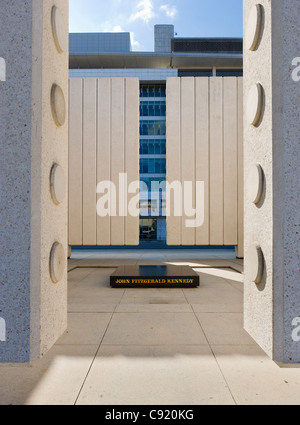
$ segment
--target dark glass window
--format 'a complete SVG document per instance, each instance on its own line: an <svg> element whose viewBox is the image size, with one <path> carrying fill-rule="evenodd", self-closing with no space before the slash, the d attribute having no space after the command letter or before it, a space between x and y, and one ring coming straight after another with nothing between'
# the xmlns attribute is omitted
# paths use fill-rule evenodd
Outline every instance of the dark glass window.
<svg viewBox="0 0 300 425"><path fill-rule="evenodd" d="M148 191L148 195L151 199L151 192L155 192L158 197L158 191L165 192L165 183L161 189L160 184L165 181L166 175L166 84L141 84L140 89L140 163L141 185L141 192ZM162 240L166 240L166 233L165 218L163 224L157 225L157 219L142 217L151 213L159 217L163 215L160 201L161 195L157 199L147 200L141 200L140 209L141 207L140 237L141 241Z"/></svg>
<svg viewBox="0 0 300 425"><path fill-rule="evenodd" d="M200 70L187 69L185 70L183 69L178 71L178 77L212 77L213 73L212 69Z"/></svg>
<svg viewBox="0 0 300 425"><path fill-rule="evenodd" d="M148 158L141 158L140 161L140 173L143 174L166 174L166 159L158 158L160 159Z"/></svg>
<svg viewBox="0 0 300 425"><path fill-rule="evenodd" d="M140 155L154 155L152 154L159 155L166 155L166 140L164 139L143 139L141 140L140 141Z"/></svg>
<svg viewBox="0 0 300 425"><path fill-rule="evenodd" d="M153 240L153 241L157 240L157 219L147 218L146 219L142 218L140 220L140 240L142 241Z"/></svg>
<svg viewBox="0 0 300 425"><path fill-rule="evenodd" d="M217 69L216 72L216 76L221 77L231 77L229 76L238 77L242 77L243 75L243 70L232 70L226 69L228 70Z"/></svg>
<svg viewBox="0 0 300 425"><path fill-rule="evenodd" d="M166 102L164 101L142 101L140 104L140 116L143 117L155 117L153 116L160 117L165 117L166 115Z"/></svg>
<svg viewBox="0 0 300 425"><path fill-rule="evenodd" d="M145 98L152 98L156 97L157 98L165 98L166 96L166 86L161 84L141 84L140 89L140 97Z"/></svg>
<svg viewBox="0 0 300 425"><path fill-rule="evenodd" d="M140 121L140 135L143 136L165 136L166 134L166 121L164 120L142 120L144 121Z"/></svg>
<svg viewBox="0 0 300 425"><path fill-rule="evenodd" d="M228 53L243 54L243 39L225 38L216 38L212 39L206 38L191 38L187 39L173 38L171 48L172 52L188 52L211 53Z"/></svg>

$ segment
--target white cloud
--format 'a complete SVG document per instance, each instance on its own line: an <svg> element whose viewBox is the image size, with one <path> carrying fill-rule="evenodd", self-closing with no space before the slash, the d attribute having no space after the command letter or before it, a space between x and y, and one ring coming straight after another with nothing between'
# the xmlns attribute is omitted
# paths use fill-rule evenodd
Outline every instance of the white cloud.
<svg viewBox="0 0 300 425"><path fill-rule="evenodd" d="M165 13L169 18L174 19L178 12L176 6L171 6L168 4L164 5L163 4L160 8L160 11L166 12Z"/></svg>
<svg viewBox="0 0 300 425"><path fill-rule="evenodd" d="M136 12L131 15L130 20L130 21L134 21L140 19L147 23L153 18L155 17L153 1L151 0L140 0L137 5L135 9L136 9Z"/></svg>
<svg viewBox="0 0 300 425"><path fill-rule="evenodd" d="M134 32L130 32L131 44L133 48L140 48L141 46L141 45L135 38L135 34ZM112 30L108 29L107 28L106 32L117 32L117 33L121 32L125 32L125 30L119 25L115 25Z"/></svg>
<svg viewBox="0 0 300 425"><path fill-rule="evenodd" d="M124 31L120 25L118 25L114 27L112 31L113 32L124 32Z"/></svg>
<svg viewBox="0 0 300 425"><path fill-rule="evenodd" d="M135 36L134 32L130 32L131 40L131 44L133 48L138 48L142 45L136 40L135 41Z"/></svg>

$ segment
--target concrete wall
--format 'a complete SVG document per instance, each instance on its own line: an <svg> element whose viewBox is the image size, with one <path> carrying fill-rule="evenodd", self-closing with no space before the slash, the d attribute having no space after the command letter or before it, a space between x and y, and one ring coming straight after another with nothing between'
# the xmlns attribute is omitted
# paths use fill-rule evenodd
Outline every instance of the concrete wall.
<svg viewBox="0 0 300 425"><path fill-rule="evenodd" d="M171 41L173 37L174 39L175 34L174 29L174 25L160 25L160 24L154 26L154 51L157 52L162 53L171 52Z"/></svg>
<svg viewBox="0 0 300 425"><path fill-rule="evenodd" d="M70 79L70 123L69 146L69 245L139 245L139 217L119 216L119 193L123 196L125 192L124 188L119 187L119 173L127 173L128 183L139 180L139 80L135 78L121 78L79 79ZM117 217L99 217L96 210L97 206L97 201L102 195L96 195L97 184L103 181L112 181L117 187ZM135 195L131 193L128 197L128 204Z"/></svg>
<svg viewBox="0 0 300 425"><path fill-rule="evenodd" d="M299 145L300 123L300 84L292 79L292 63L294 58L299 55L300 4L298 0L261 0L260 4L253 0L245 0L244 5L245 32L244 71L244 88L245 110L244 135L245 157L245 328L267 353L272 358L280 362L300 362L300 348L293 332L299 323L300 300L299 277L299 243L300 207L299 203L300 165Z"/></svg>
<svg viewBox="0 0 300 425"><path fill-rule="evenodd" d="M167 239L169 245L239 245L238 256L243 257L243 152L242 129L243 125L242 88L242 78L230 77L228 78L168 78L167 83L167 179L168 183L189 181L193 182L193 201L195 207L195 181L204 181L204 221L202 227L192 228L186 227L187 216L184 212L184 198L182 201L183 217L177 217L172 213L173 197L168 199L171 204L171 216L167 218Z"/></svg>
<svg viewBox="0 0 300 425"><path fill-rule="evenodd" d="M1 244L0 316L5 322L5 334L0 343L0 362L26 362L38 358L48 350L67 327L67 269L66 265L67 237L68 113L68 1L59 1L59 9L52 9L56 2L52 0L15 0L0 3L0 17L1 37L0 56L6 60L6 81L0 82L1 92L0 100L1 120L0 132L1 154L0 174Z"/></svg>

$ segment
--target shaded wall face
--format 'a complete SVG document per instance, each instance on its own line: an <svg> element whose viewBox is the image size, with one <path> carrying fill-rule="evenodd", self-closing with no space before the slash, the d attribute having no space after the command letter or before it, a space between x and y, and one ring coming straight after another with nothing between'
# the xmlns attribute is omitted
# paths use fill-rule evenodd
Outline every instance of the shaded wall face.
<svg viewBox="0 0 300 425"><path fill-rule="evenodd" d="M300 362L299 335L300 309L299 274L299 236L298 231L300 223L299 188L300 176L299 133L299 107L300 87L299 82L293 79L295 57L299 55L300 2L296 0L261 0L259 4L253 0L245 0L244 5L244 93L245 105L244 136L245 158L245 328L272 359L282 362Z"/></svg>
<svg viewBox="0 0 300 425"><path fill-rule="evenodd" d="M1 43L0 54L6 61L6 78L1 83L0 107L1 111L0 139L1 147L0 185L1 225L1 262L0 307L1 325L0 362L24 362L37 359L49 349L66 328L67 318L66 304L67 278L66 256L67 244L67 219L68 91L68 1L61 1L59 8L54 8L55 2L51 0L39 1L24 1L0 2Z"/></svg>

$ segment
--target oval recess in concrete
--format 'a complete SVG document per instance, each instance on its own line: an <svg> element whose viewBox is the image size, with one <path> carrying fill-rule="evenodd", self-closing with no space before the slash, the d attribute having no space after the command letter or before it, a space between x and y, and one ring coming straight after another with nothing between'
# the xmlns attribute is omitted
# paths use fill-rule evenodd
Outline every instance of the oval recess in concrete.
<svg viewBox="0 0 300 425"><path fill-rule="evenodd" d="M58 283L62 278L64 274L65 268L66 259L64 249L61 243L55 242L53 246L52 247L50 255L50 273L51 279L54 283Z"/></svg>
<svg viewBox="0 0 300 425"><path fill-rule="evenodd" d="M247 49L254 52L257 48L262 35L263 23L263 6L260 4L255 4L252 8L249 15L246 27L245 36L245 45Z"/></svg>
<svg viewBox="0 0 300 425"><path fill-rule="evenodd" d="M254 126L258 126L259 122L261 121L263 110L264 94L264 90L260 83L256 83L258 84L253 85L250 90L248 94L247 101L247 118L250 124Z"/></svg>
<svg viewBox="0 0 300 425"><path fill-rule="evenodd" d="M254 164L250 169L248 179L248 192L250 200L255 204L258 204L261 199L263 191L263 177L264 175L262 167L258 164Z"/></svg>
<svg viewBox="0 0 300 425"><path fill-rule="evenodd" d="M52 32L56 48L59 53L64 53L67 49L67 39L68 35L67 34L65 22L62 14L60 11L60 9L55 6L53 6L51 14L51 18Z"/></svg>
<svg viewBox="0 0 300 425"><path fill-rule="evenodd" d="M63 168L59 165L58 164L54 164L51 170L50 179L50 189L52 198L54 203L57 205L61 204L64 201L65 197L65 176Z"/></svg>
<svg viewBox="0 0 300 425"><path fill-rule="evenodd" d="M247 255L248 257L248 268L249 266L248 273L249 279L253 282L257 284L261 283L264 269L264 259L262 251L259 245L257 244L253 244L248 251Z"/></svg>
<svg viewBox="0 0 300 425"><path fill-rule="evenodd" d="M63 91L60 86L56 85L58 84L53 84L51 91L51 107L53 118L57 126L61 126L65 123L66 117L66 104L64 95Z"/></svg>

